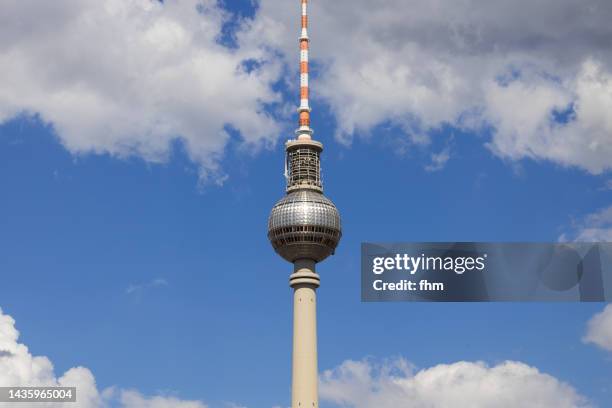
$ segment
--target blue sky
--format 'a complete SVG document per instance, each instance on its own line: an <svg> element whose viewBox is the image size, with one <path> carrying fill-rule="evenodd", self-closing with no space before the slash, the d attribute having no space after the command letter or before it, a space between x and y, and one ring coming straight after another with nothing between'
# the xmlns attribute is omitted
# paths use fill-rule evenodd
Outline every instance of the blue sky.
<svg viewBox="0 0 612 408"><path fill-rule="evenodd" d="M7 118L0 127L0 272L0 308L15 319L22 341L33 355L45 355L53 362L57 375L75 366L85 366L94 373L99 390L115 385L148 395L167 394L186 399L202 400L214 408L232 402L254 408L289 405L291 332L291 294L287 280L292 267L275 255L266 237L267 216L273 204L283 195L283 140L290 136L294 123L293 113L283 114L277 103L268 110L278 127L269 144L248 148L241 135L232 131L214 166L224 174L223 186L202 180L202 159L181 141L174 141L162 161L138 150L128 155L103 147L79 149L53 121L43 116L21 114ZM350 143L337 138L340 120L332 102L320 93L313 103L313 124L317 139L325 144L323 159L325 192L341 210L344 235L337 254L318 267L323 281L319 293L319 369L330 370L347 360L405 358L420 368L459 361L484 361L493 366L506 360L521 361L570 384L601 407L612 401L612 355L582 342L588 320L603 309L603 304L364 304L360 303L359 250L362 241L556 241L562 236L576 237L591 215L611 205L610 173L543 157L513 159L494 154L488 144L494 137L490 129L478 131L445 124L428 130L429 144L409 143L403 127L391 118L356 132ZM448 150L451 156L438 171L430 171L432 153ZM253 15L246 2L226 2L232 12ZM291 98L293 87L280 80L274 85L284 98Z"/></svg>

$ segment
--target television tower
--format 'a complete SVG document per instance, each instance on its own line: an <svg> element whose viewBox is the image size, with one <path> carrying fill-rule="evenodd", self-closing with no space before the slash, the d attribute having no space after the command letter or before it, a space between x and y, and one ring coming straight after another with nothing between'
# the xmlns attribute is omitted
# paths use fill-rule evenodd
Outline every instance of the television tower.
<svg viewBox="0 0 612 408"><path fill-rule="evenodd" d="M316 290L320 284L320 278L315 269L315 265L334 253L341 237L341 226L339 213L333 202L323 195L320 168L320 155L323 150L323 144L312 139L313 132L310 126L309 83L308 63L309 55L308 19L307 8L308 0L301 0L301 34L299 38L300 50L300 87L299 126L296 132L296 138L286 143L285 175L286 179L286 196L275 204L271 212L268 223L268 237L276 252L284 259L294 264L294 270L289 279L290 287L294 289L293 324L292 384L292 408L318 408L318 379L316 323Z"/></svg>

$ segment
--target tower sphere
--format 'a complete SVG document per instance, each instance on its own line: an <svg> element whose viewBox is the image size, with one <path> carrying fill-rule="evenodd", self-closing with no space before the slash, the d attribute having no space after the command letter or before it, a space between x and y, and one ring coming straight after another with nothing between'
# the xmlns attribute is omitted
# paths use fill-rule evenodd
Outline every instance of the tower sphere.
<svg viewBox="0 0 612 408"><path fill-rule="evenodd" d="M341 223L339 213L333 202L316 190L300 189L289 193L274 205L268 221L268 237L276 252L287 261L293 262L299 259L309 259L319 262L323 260L333 253L339 242L341 235Z"/></svg>

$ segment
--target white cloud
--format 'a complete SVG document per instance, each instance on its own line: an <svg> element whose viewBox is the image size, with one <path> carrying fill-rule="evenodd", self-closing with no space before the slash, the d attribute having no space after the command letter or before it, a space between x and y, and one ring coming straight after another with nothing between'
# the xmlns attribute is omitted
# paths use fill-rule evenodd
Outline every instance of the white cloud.
<svg viewBox="0 0 612 408"><path fill-rule="evenodd" d="M147 289L152 288L156 288L168 286L167 280L160 278L156 278L151 281L146 283L136 284L131 284L126 288L125 293L129 295L130 294L140 293Z"/></svg>
<svg viewBox="0 0 612 408"><path fill-rule="evenodd" d="M577 166L595 174L609 170L612 165L612 65L612 49L608 46L612 33L612 4L605 0L588 0L579 4L570 0L528 1L445 0L428 2L409 0L337 0L312 2L311 11L312 54L322 70L322 76L313 81L313 92L329 104L338 121L338 138L347 142L357 133L368 135L375 126L390 122L402 129L407 137L421 143L423 134L447 124L463 129L477 132L492 127L491 151L502 157L513 159L529 158L549 160L565 166ZM295 44L284 39L296 35L297 12L293 3L279 0L262 0L259 19L255 23L265 42L283 47L291 64L295 59Z"/></svg>
<svg viewBox="0 0 612 408"><path fill-rule="evenodd" d="M136 391L122 391L120 398L121 403L124 407L135 408L206 408L206 405L199 401L185 401L172 397L166 397L158 396L147 398Z"/></svg>
<svg viewBox="0 0 612 408"><path fill-rule="evenodd" d="M443 169L450 158L450 149L451 148L447 147L438 153L433 153L431 156L431 163L426 166L425 170L429 172L434 172L439 171Z"/></svg>
<svg viewBox="0 0 612 408"><path fill-rule="evenodd" d="M18 342L19 333L16 329L14 319L10 316L3 313L0 308L0 387L11 386L28 386L77 387L77 403L60 403L36 404L42 408L106 408L110 407L127 408L207 408L206 404L199 401L187 401L178 399L174 397L160 396L146 397L134 390L123 390L112 388L99 391L96 385L94 376L88 368L80 367L72 368L61 376L56 377L52 364L48 358L43 356L33 356L25 345ZM0 403L0 407L13 408L14 404Z"/></svg>
<svg viewBox="0 0 612 408"><path fill-rule="evenodd" d="M0 309L0 350L4 351L0 358L0 386L77 386L79 402L74 408L88 408L101 407L102 401L96 387L94 377L88 369L81 367L72 368L62 376L56 377L53 371L53 366L49 359L43 356L32 356L26 346L17 342L19 333L16 329L14 319L10 316L3 314ZM0 403L0 407L10 405ZM60 407L59 403L54 405Z"/></svg>
<svg viewBox="0 0 612 408"><path fill-rule="evenodd" d="M489 83L486 96L488 111L488 119L496 126L496 133L491 144L492 149L500 155L515 159L526 157L537 159L549 159L561 164L579 166L593 173L600 173L612 167L612 122L609 113L612 108L612 75L599 63L588 59L582 65L576 77L566 84L560 84L553 80L542 79L522 81L515 81L503 87L494 82ZM559 123L553 119L554 112L562 112L573 104L575 118L564 124Z"/></svg>
<svg viewBox="0 0 612 408"><path fill-rule="evenodd" d="M217 43L222 27L228 16L214 0L169 0L162 2L147 0L57 0L49 3L32 0L5 0L0 3L0 124L21 113L36 114L52 125L64 146L73 153L108 153L118 156L138 155L149 161L164 161L169 154L171 142L178 138L182 140L191 159L199 164L202 177L224 180L218 162L229 137L226 125L238 130L245 143L260 145L273 142L278 135L278 125L264 110L264 104L279 100L270 86L279 76L278 67L262 48L239 41L237 48L231 49ZM247 60L258 60L264 67L249 71L241 64Z"/></svg>
<svg viewBox="0 0 612 408"><path fill-rule="evenodd" d="M612 242L612 206L609 206L587 216L580 222L576 223L573 233L565 233L560 236L559 240L562 241L595 242Z"/></svg>
<svg viewBox="0 0 612 408"><path fill-rule="evenodd" d="M226 408L248 408L244 406L236 403L234 402L226 402L225 404Z"/></svg>
<svg viewBox="0 0 612 408"><path fill-rule="evenodd" d="M612 351L612 305L607 305L604 310L591 318L587 325L587 331L583 339L584 342L594 344L607 351Z"/></svg>
<svg viewBox="0 0 612 408"><path fill-rule="evenodd" d="M464 408L512 408L516 407L565 408L590 407L589 403L570 386L553 377L523 363L508 361L491 367L481 362L459 362L452 364L444 364L417 371L402 358L381 364L375 364L370 361L346 361L333 370L326 371L322 374L320 382L321 399L343 406L358 408L441 408L447 407Z"/></svg>

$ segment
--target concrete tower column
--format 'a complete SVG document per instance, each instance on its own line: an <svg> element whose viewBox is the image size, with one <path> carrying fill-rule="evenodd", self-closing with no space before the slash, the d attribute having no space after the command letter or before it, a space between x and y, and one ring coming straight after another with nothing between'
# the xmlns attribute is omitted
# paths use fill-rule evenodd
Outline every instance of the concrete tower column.
<svg viewBox="0 0 612 408"><path fill-rule="evenodd" d="M315 271L315 265L333 254L342 236L340 213L331 200L324 196L320 167L320 157L324 146L319 142L312 139L313 131L310 126L309 83L309 48L307 0L300 0L302 12L302 30L299 38L300 48L300 88L299 127L296 131L297 138L287 141L285 161L286 195L274 205L268 220L268 237L275 251L285 260L294 264L294 271L289 280L294 292L293 321L292 387L291 408L318 408L318 376L316 310L316 290L320 284L320 277Z"/></svg>
<svg viewBox="0 0 612 408"><path fill-rule="evenodd" d="M290 285L294 290L293 342L292 369L292 408L318 408L318 380L316 314L316 290L320 284L320 277L315 271L315 260L299 259L294 262L294 272L290 277Z"/></svg>

